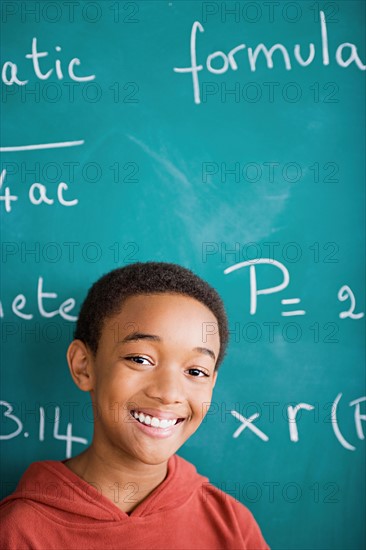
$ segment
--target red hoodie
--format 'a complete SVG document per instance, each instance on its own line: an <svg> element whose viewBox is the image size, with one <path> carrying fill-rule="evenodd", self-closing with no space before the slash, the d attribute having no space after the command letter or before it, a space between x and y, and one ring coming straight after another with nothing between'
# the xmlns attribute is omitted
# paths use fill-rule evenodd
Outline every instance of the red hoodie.
<svg viewBox="0 0 366 550"><path fill-rule="evenodd" d="M20 550L24 549L101 550L107 549L120 550L190 550L196 549L213 550L269 550L252 515L246 507L230 496L208 483L208 479L198 474L194 466L176 454L169 459L167 478L129 514L122 511L110 500L100 494L97 489L80 478L59 461L46 461L33 463L23 475L15 492L2 501L0 509L1 515L0 546L1 550Z"/></svg>

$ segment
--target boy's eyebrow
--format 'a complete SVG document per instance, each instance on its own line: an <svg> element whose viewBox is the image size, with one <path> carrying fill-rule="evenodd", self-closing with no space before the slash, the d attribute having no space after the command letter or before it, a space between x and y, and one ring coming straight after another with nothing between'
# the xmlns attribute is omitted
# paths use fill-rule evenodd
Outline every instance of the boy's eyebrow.
<svg viewBox="0 0 366 550"><path fill-rule="evenodd" d="M132 332L118 342L119 344L134 341L143 340L147 340L160 342L163 340L159 336L145 333L136 332ZM196 347L192 350L209 356L216 361L216 357L214 352L210 349L205 347Z"/></svg>
<svg viewBox="0 0 366 550"><path fill-rule="evenodd" d="M136 331L129 334L117 343L124 343L132 341L140 340L144 339L154 341L161 341L161 340L160 336L143 333L137 332Z"/></svg>
<svg viewBox="0 0 366 550"><path fill-rule="evenodd" d="M192 351L197 351L203 354L209 355L212 359L213 358L215 362L216 361L216 357L214 353L211 349L203 347L197 347Z"/></svg>

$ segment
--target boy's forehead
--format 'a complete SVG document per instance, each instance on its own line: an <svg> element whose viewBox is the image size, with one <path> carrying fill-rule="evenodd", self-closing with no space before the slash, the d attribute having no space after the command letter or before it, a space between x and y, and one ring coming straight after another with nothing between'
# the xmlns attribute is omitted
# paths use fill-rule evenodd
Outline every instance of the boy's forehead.
<svg viewBox="0 0 366 550"><path fill-rule="evenodd" d="M108 334L118 335L118 340L131 333L145 331L152 331L163 327L169 329L172 323L181 327L186 333L188 325L195 326L201 333L208 325L207 335L218 334L218 325L217 320L212 311L206 306L191 296L175 293L157 293L153 294L137 294L127 297L121 304L119 310L104 323L102 334Z"/></svg>

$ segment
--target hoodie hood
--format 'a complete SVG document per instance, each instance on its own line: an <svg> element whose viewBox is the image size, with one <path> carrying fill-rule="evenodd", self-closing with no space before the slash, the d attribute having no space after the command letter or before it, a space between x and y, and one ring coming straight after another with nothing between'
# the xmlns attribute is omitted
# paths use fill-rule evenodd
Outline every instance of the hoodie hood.
<svg viewBox="0 0 366 550"><path fill-rule="evenodd" d="M96 484L89 484L74 473L62 461L47 461L35 462L26 470L19 483L15 492L4 500L1 505L21 499L30 503L45 505L48 513L69 522L102 521L127 521L131 518L144 517L177 508L187 503L208 479L198 474L193 465L177 455L173 455L168 462L167 476L162 483L129 514L122 511L110 500L102 495Z"/></svg>

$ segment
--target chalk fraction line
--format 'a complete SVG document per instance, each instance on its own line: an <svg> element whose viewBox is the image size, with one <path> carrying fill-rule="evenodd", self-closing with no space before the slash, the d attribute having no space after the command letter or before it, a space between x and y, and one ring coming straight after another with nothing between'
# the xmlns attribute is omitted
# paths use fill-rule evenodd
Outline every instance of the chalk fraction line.
<svg viewBox="0 0 366 550"><path fill-rule="evenodd" d="M51 143L41 144L26 145L14 146L4 147L0 147L0 152L11 152L20 151L33 150L48 149L57 148L70 147L82 145L86 142L83 140L78 141L71 141Z"/></svg>

